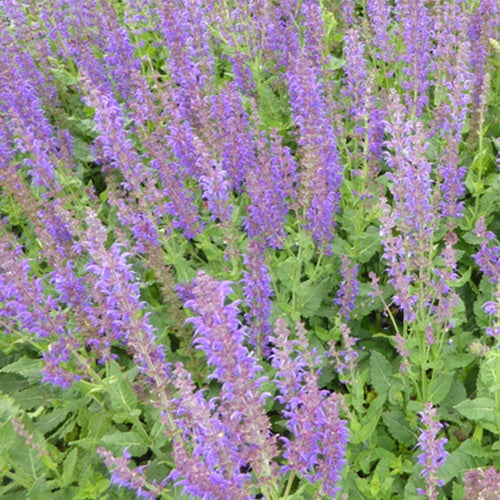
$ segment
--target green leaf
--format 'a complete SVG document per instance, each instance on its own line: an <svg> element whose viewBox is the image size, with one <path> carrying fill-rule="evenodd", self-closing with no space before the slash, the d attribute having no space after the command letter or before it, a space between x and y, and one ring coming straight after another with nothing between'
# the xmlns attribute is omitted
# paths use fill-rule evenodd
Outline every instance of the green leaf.
<svg viewBox="0 0 500 500"><path fill-rule="evenodd" d="M11 458L11 463L13 467L26 473L32 480L42 474L46 469L40 457L40 451L28 446L25 445L21 446L13 446L10 450L9 454Z"/></svg>
<svg viewBox="0 0 500 500"><path fill-rule="evenodd" d="M318 493L318 485L308 482L302 482L298 489L292 494L287 496L288 499L293 500L313 500L319 498Z"/></svg>
<svg viewBox="0 0 500 500"><path fill-rule="evenodd" d="M2 368L0 372L5 373L11 373L19 375L29 379L41 379L40 372L43 368L44 364L43 360L39 359L32 359L24 356L16 361Z"/></svg>
<svg viewBox="0 0 500 500"><path fill-rule="evenodd" d="M382 418L390 434L399 442L409 447L415 442L417 436L411 430L403 412L401 411L392 411L382 413Z"/></svg>
<svg viewBox="0 0 500 500"><path fill-rule="evenodd" d="M449 392L447 396L441 403L441 407L450 409L454 407L467 398L467 393L464 385L459 379L455 379Z"/></svg>
<svg viewBox="0 0 500 500"><path fill-rule="evenodd" d="M70 86L78 84L79 78L74 76L67 70L61 67L55 68L49 68L49 69L58 81L65 86Z"/></svg>
<svg viewBox="0 0 500 500"><path fill-rule="evenodd" d="M102 437L101 442L103 446L113 452L115 455L120 456L125 448L127 448L130 454L137 457L144 455L147 451L148 447L144 442L140 435L133 431L128 432L116 432Z"/></svg>
<svg viewBox="0 0 500 500"><path fill-rule="evenodd" d="M389 391L392 381L392 367L388 360L383 355L377 351L372 351L370 355L370 382L379 395L387 395Z"/></svg>
<svg viewBox="0 0 500 500"><path fill-rule="evenodd" d="M278 264L276 271L276 275L279 280L286 286L295 281L296 273L300 273L302 262L298 258L294 256L290 256L284 261Z"/></svg>
<svg viewBox="0 0 500 500"><path fill-rule="evenodd" d="M359 251L356 260L361 263L365 263L369 261L375 254L380 248L381 237L380 234L380 229L374 226L369 226L366 230L360 237L358 241Z"/></svg>
<svg viewBox="0 0 500 500"><path fill-rule="evenodd" d="M78 448L75 447L69 452L64 461L63 466L63 472L61 478L61 483L63 487L69 486L72 483L78 478L73 477L78 457Z"/></svg>
<svg viewBox="0 0 500 500"><path fill-rule="evenodd" d="M111 412L101 412L103 413L94 414L90 415L86 423L85 429L87 430L88 436L94 438L99 439L106 434L106 433L111 426ZM79 420L80 423L80 417Z"/></svg>
<svg viewBox="0 0 500 500"><path fill-rule="evenodd" d="M45 404L47 400L47 396L45 392L40 390L40 386L38 385L31 387L27 389L16 392L13 396L16 401L22 409L27 410L35 409L41 408Z"/></svg>
<svg viewBox="0 0 500 500"><path fill-rule="evenodd" d="M457 449L448 456L445 463L438 472L438 477L443 480L445 484L455 478L462 479L466 471L470 469L479 467L484 464L484 460L467 454L459 449Z"/></svg>
<svg viewBox="0 0 500 500"><path fill-rule="evenodd" d="M365 416L361 421L360 429L355 435L351 436L351 443L356 444L361 443L369 439L375 431L381 416L381 409L386 400L386 395L380 395L374 400L373 400Z"/></svg>
<svg viewBox="0 0 500 500"><path fill-rule="evenodd" d="M110 385L109 392L111 400L111 406L113 411L118 412L124 412L122 411L130 412L137 408L137 398L129 383L125 378L126 374L122 373L120 366L114 361L111 364L111 373L113 381Z"/></svg>
<svg viewBox="0 0 500 500"><path fill-rule="evenodd" d="M455 377L455 373L446 373L444 374L438 374L436 378L432 382L430 387L430 391L429 400L435 405L437 405L443 401L449 393Z"/></svg>
<svg viewBox="0 0 500 500"><path fill-rule="evenodd" d="M297 308L300 312L301 316L305 318L309 318L317 313L320 307L324 297L326 297L331 289L331 287L328 280L324 280L319 283L313 283L309 281L304 282L299 285L296 292L297 296Z"/></svg>
<svg viewBox="0 0 500 500"><path fill-rule="evenodd" d="M500 355L496 354L487 358L481 365L477 385L477 397L495 398L495 393L500 390L500 381L497 374L500 374Z"/></svg>
<svg viewBox="0 0 500 500"><path fill-rule="evenodd" d="M494 422L496 417L495 402L491 399L481 397L483 398L477 398L473 400L467 400L462 402L454 407L458 411L467 418L474 421L483 422Z"/></svg>
<svg viewBox="0 0 500 500"><path fill-rule="evenodd" d="M482 447L480 443L474 439L469 439L460 444L459 450L471 456L477 457L490 458L490 452L483 447Z"/></svg>
<svg viewBox="0 0 500 500"><path fill-rule="evenodd" d="M455 370L466 367L477 359L477 355L470 353L457 353L452 355L445 355L445 359L444 361L446 369L450 371Z"/></svg>
<svg viewBox="0 0 500 500"><path fill-rule="evenodd" d="M464 486L458 482L454 482L452 486L452 500L463 500L465 497Z"/></svg>
<svg viewBox="0 0 500 500"><path fill-rule="evenodd" d="M29 385L25 378L20 376L16 374L8 373L0 373L0 386L3 392L7 393L12 395L17 392Z"/></svg>
<svg viewBox="0 0 500 500"><path fill-rule="evenodd" d="M51 490L48 486L47 481L42 477L36 479L29 491L27 495L27 500L38 500L41 498L50 498L51 494Z"/></svg>
<svg viewBox="0 0 500 500"><path fill-rule="evenodd" d="M69 409L62 408L58 408L50 411L40 417L37 422L36 425L37 430L43 434L50 432L63 422L65 421L69 413Z"/></svg>
<svg viewBox="0 0 500 500"><path fill-rule="evenodd" d="M127 412L120 412L114 413L112 418L114 422L122 424L125 423L135 423L137 416L138 418L141 414L141 410L139 409L135 409Z"/></svg>
<svg viewBox="0 0 500 500"><path fill-rule="evenodd" d="M0 392L0 422L4 422L8 420L13 417L15 417L20 413L20 409L13 398L8 395L4 394Z"/></svg>

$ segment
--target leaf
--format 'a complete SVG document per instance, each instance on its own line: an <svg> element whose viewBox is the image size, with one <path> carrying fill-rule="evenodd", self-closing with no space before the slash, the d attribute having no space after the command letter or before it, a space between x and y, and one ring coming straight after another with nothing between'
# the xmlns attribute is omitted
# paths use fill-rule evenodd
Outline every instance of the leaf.
<svg viewBox="0 0 500 500"><path fill-rule="evenodd" d="M120 456L125 448L127 448L129 453L133 456L138 457L144 455L147 451L148 447L138 433L131 431L129 432L116 432L102 437L101 442L103 446L113 452L115 455Z"/></svg>
<svg viewBox="0 0 500 500"><path fill-rule="evenodd" d="M0 392L0 422L5 422L11 418L15 417L19 414L20 410L14 399L10 396Z"/></svg>
<svg viewBox="0 0 500 500"><path fill-rule="evenodd" d="M314 284L308 281L299 284L296 291L298 302L297 308L303 318L309 318L317 313L320 307L324 297L326 297L331 289L331 287L328 280L323 280L322 282Z"/></svg>
<svg viewBox="0 0 500 500"><path fill-rule="evenodd" d="M465 497L464 486L458 482L454 482L452 488L452 500L463 500Z"/></svg>
<svg viewBox="0 0 500 500"><path fill-rule="evenodd" d="M78 84L79 78L71 74L67 69L60 67L55 68L53 67L49 69L58 81L65 86L70 86Z"/></svg>
<svg viewBox="0 0 500 500"><path fill-rule="evenodd" d="M117 363L113 361L111 365L111 374L114 379L113 383L110 385L109 392L111 400L111 406L114 412L124 412L122 411L130 412L137 408L137 398L130 385L125 378L125 375Z"/></svg>
<svg viewBox="0 0 500 500"><path fill-rule="evenodd" d="M12 446L9 453L11 460L12 466L17 469L21 470L33 479L41 475L44 471L45 467L40 457L40 451L25 445L23 446ZM36 443L41 444L38 439Z"/></svg>
<svg viewBox="0 0 500 500"><path fill-rule="evenodd" d="M430 391L429 400L435 405L437 405L443 401L449 393L455 377L455 373L447 373L443 374L439 374L432 382L430 387Z"/></svg>
<svg viewBox="0 0 500 500"><path fill-rule="evenodd" d="M63 487L68 486L76 480L73 476L75 469L77 461L78 455L78 448L75 447L69 452L64 461L63 466L63 472L61 478L61 482Z"/></svg>
<svg viewBox="0 0 500 500"><path fill-rule="evenodd" d="M446 356L445 362L446 370L452 371L457 369L466 367L477 359L477 355L470 353L457 353L450 356Z"/></svg>
<svg viewBox="0 0 500 500"><path fill-rule="evenodd" d="M12 395L21 408L25 410L29 410L42 407L47 400L45 393L41 391L39 385L37 385L24 390L19 391Z"/></svg>
<svg viewBox="0 0 500 500"><path fill-rule="evenodd" d="M50 411L39 418L36 424L37 430L43 434L50 432L54 429L60 424L65 421L68 414L69 414L69 410L64 408L59 408Z"/></svg>
<svg viewBox="0 0 500 500"><path fill-rule="evenodd" d="M482 459L470 456L459 449L457 449L448 456L444 465L439 469L438 478L443 480L445 484L455 478L462 479L466 471L470 469L480 467L485 462Z"/></svg>
<svg viewBox="0 0 500 500"><path fill-rule="evenodd" d="M471 456L482 458L480 457L486 458L490 458L490 452L482 447L480 443L474 439L469 439L460 444L459 450Z"/></svg>
<svg viewBox="0 0 500 500"><path fill-rule="evenodd" d="M5 373L11 373L19 375L29 379L41 379L40 373L44 366L43 360L39 359L34 359L24 356L16 361L2 368L0 372Z"/></svg>
<svg viewBox="0 0 500 500"><path fill-rule="evenodd" d="M353 444L361 443L367 440L371 437L375 430L377 426L380 419L381 413L380 411L386 400L386 395L379 395L371 404L366 414L362 420L361 423L359 432L356 433L356 435L351 437L351 440Z"/></svg>
<svg viewBox="0 0 500 500"><path fill-rule="evenodd" d="M401 411L392 411L382 413L382 418L390 434L399 442L409 447L415 442L416 436L411 430L403 412Z"/></svg>
<svg viewBox="0 0 500 500"><path fill-rule="evenodd" d="M358 244L360 249L357 256L357 261L361 263L365 263L369 261L375 254L380 248L381 237L380 234L380 230L373 225L368 227L364 233L359 237Z"/></svg>
<svg viewBox="0 0 500 500"><path fill-rule="evenodd" d="M12 395L12 394L16 393L29 385L25 378L20 376L16 374L6 373L0 373L0 386L3 392L7 393Z"/></svg>
<svg viewBox="0 0 500 500"><path fill-rule="evenodd" d="M477 384L477 397L495 398L495 393L500 390L500 381L497 377L497 373L500 373L500 356L496 355L490 357L481 365Z"/></svg>
<svg viewBox="0 0 500 500"><path fill-rule="evenodd" d="M279 280L286 286L290 283L295 281L296 274L301 272L300 271L302 264L298 258L294 256L289 256L285 261L278 264L276 271L276 275Z"/></svg>
<svg viewBox="0 0 500 500"><path fill-rule="evenodd" d="M441 407L451 409L467 398L467 393L464 385L459 379L455 379L449 392L445 399L441 403Z"/></svg>
<svg viewBox="0 0 500 500"><path fill-rule="evenodd" d="M102 413L90 415L86 423L87 436L94 438L99 439L106 434L106 433L111 426L111 413L103 412Z"/></svg>
<svg viewBox="0 0 500 500"><path fill-rule="evenodd" d="M51 494L51 490L48 485L46 480L41 477L36 479L29 491L27 495L27 500L38 500L41 498L50 498Z"/></svg>
<svg viewBox="0 0 500 500"><path fill-rule="evenodd" d="M302 482L298 489L292 494L287 497L288 499L293 500L313 500L318 498L318 485L314 483L306 482Z"/></svg>
<svg viewBox="0 0 500 500"><path fill-rule="evenodd" d="M472 267L470 267L463 273L462 273L461 277L456 280L452 283L453 288L459 288L463 286L469 282L472 271Z"/></svg>
<svg viewBox="0 0 500 500"><path fill-rule="evenodd" d="M494 422L496 417L495 403L492 399L481 397L483 398L477 398L473 400L467 400L462 402L454 407L458 411L467 418L474 421L483 422Z"/></svg>
<svg viewBox="0 0 500 500"><path fill-rule="evenodd" d="M389 391L392 381L392 367L388 360L383 355L377 351L372 351L370 355L370 382L379 395L387 395Z"/></svg>

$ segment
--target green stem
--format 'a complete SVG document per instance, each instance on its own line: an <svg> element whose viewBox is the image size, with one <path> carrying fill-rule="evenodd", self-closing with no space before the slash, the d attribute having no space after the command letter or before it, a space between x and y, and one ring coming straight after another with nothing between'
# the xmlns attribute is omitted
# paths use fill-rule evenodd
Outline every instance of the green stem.
<svg viewBox="0 0 500 500"><path fill-rule="evenodd" d="M290 473L285 490L282 498L283 500L287 499L290 493L295 477L295 472L293 469Z"/></svg>

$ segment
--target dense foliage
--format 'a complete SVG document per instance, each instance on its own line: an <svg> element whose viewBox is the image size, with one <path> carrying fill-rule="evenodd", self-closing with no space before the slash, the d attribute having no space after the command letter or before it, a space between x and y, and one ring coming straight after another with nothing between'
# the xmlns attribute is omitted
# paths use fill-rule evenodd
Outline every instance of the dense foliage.
<svg viewBox="0 0 500 500"><path fill-rule="evenodd" d="M500 85L499 6L495 0L211 0L1 0L0 5L0 497L7 499L92 499L133 498L280 499L500 498L500 256L499 123Z"/></svg>

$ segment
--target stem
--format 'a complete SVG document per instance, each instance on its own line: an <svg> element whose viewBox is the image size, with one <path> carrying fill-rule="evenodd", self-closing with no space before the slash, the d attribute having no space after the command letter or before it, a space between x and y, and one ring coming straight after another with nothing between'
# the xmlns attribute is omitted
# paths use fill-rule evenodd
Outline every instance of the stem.
<svg viewBox="0 0 500 500"><path fill-rule="evenodd" d="M284 500L288 498L293 482L295 478L295 472L293 469L290 473L288 480L282 499Z"/></svg>

